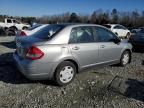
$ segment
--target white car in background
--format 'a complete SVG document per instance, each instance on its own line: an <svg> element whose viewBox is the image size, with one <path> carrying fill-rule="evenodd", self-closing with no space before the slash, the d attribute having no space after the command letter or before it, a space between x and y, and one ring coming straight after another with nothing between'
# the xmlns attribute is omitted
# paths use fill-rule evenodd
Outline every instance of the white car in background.
<svg viewBox="0 0 144 108"><path fill-rule="evenodd" d="M6 18L1 22L0 23L0 27L4 28L5 30L9 28L13 28L12 29L17 31L18 30L22 30L27 29L31 26L28 24L26 24L19 21L15 19L7 18Z"/></svg>
<svg viewBox="0 0 144 108"><path fill-rule="evenodd" d="M106 25L102 25L108 28L119 37L124 38L129 38L131 34L130 30L129 30L125 27L119 24L104 24Z"/></svg>
<svg viewBox="0 0 144 108"><path fill-rule="evenodd" d="M26 30L20 30L17 34L17 36L29 36L33 34L43 28L47 26L48 25L50 24L37 24L33 26L32 27Z"/></svg>

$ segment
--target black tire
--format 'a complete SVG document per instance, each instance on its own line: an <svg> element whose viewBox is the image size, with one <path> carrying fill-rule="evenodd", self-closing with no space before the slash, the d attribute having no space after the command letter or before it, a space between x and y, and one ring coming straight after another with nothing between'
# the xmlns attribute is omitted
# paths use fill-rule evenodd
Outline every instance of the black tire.
<svg viewBox="0 0 144 108"><path fill-rule="evenodd" d="M15 36L15 34L16 34L14 30L8 29L5 31L5 34L8 36Z"/></svg>
<svg viewBox="0 0 144 108"><path fill-rule="evenodd" d="M119 65L123 67L127 65L129 62L130 64L131 58L131 53L128 51L124 51L121 56L120 63ZM128 60L124 62L124 56L128 55L126 56L128 56Z"/></svg>
<svg viewBox="0 0 144 108"><path fill-rule="evenodd" d="M72 62L66 61L64 61L60 64L59 64L55 72L54 79L55 77L55 81L58 86L63 86L68 84L72 82L76 74L76 67ZM74 69L73 70L72 73L73 71L73 76L70 81L65 83L60 80L60 78L62 75L63 74L60 75L61 71L66 67L68 66L70 67Z"/></svg>
<svg viewBox="0 0 144 108"><path fill-rule="evenodd" d="M17 27L13 26L9 28L8 32L11 32L9 33L11 36L15 36L18 30Z"/></svg>
<svg viewBox="0 0 144 108"><path fill-rule="evenodd" d="M13 26L8 28L11 30L16 31L18 30L17 27Z"/></svg>
<svg viewBox="0 0 144 108"><path fill-rule="evenodd" d="M16 35L15 31L8 31L7 35L10 36L15 36Z"/></svg>

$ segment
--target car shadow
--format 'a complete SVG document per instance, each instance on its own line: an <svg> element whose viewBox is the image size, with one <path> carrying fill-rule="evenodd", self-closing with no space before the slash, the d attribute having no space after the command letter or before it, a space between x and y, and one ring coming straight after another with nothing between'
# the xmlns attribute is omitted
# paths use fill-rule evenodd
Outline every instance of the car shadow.
<svg viewBox="0 0 144 108"><path fill-rule="evenodd" d="M12 42L1 42L0 44L8 48L12 49L16 49L16 45L14 41L10 41Z"/></svg>
<svg viewBox="0 0 144 108"><path fill-rule="evenodd" d="M144 81L139 81L135 79L128 79L126 82L127 86L128 84L129 86L124 94L129 98L131 98L144 102Z"/></svg>
<svg viewBox="0 0 144 108"><path fill-rule="evenodd" d="M127 97L130 98L144 102L144 81L139 81L135 79L127 78L128 79L124 78L121 78L123 77L116 76L112 81L108 87L108 89L114 92L118 93Z"/></svg>
<svg viewBox="0 0 144 108"><path fill-rule="evenodd" d="M56 86L55 85L55 83L54 82L49 80L35 81L27 79L24 75L23 76L17 68L15 64L15 62L13 58L13 53L7 53L5 54L0 55L0 81L5 82L3 83L18 84L25 84L40 83L46 85Z"/></svg>

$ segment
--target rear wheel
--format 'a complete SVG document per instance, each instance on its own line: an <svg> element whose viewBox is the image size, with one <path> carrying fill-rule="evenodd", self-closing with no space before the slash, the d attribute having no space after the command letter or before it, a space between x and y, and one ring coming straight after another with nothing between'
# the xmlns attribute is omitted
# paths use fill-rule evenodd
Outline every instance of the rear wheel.
<svg viewBox="0 0 144 108"><path fill-rule="evenodd" d="M13 27L10 27L8 33L10 34L8 35L15 36L18 30L15 26L11 26Z"/></svg>
<svg viewBox="0 0 144 108"><path fill-rule="evenodd" d="M124 66L128 64L131 60L131 56L129 51L124 51L121 57L120 62L120 66Z"/></svg>
<svg viewBox="0 0 144 108"><path fill-rule="evenodd" d="M15 31L12 29L9 28L5 30L5 34L8 36L15 36L16 32L15 34Z"/></svg>
<svg viewBox="0 0 144 108"><path fill-rule="evenodd" d="M72 83L72 81L74 78L76 74L76 68L74 64L68 61L65 61L63 62L59 65L58 66L55 73L55 80L58 85L61 86L69 84L71 81Z"/></svg>
<svg viewBox="0 0 144 108"><path fill-rule="evenodd" d="M10 36L15 36L16 32L15 34L15 31L9 30L8 32L7 30L7 35Z"/></svg>

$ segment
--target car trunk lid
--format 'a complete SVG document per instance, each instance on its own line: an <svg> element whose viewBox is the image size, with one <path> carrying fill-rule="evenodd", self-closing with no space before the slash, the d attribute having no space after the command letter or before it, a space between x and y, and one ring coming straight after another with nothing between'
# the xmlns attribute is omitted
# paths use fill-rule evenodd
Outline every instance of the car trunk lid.
<svg viewBox="0 0 144 108"><path fill-rule="evenodd" d="M16 41L16 50L17 54L21 57L25 57L25 56L27 52L29 47L30 48L32 46L36 46L43 45L46 41L46 40L33 37L20 37L22 38L18 38Z"/></svg>

